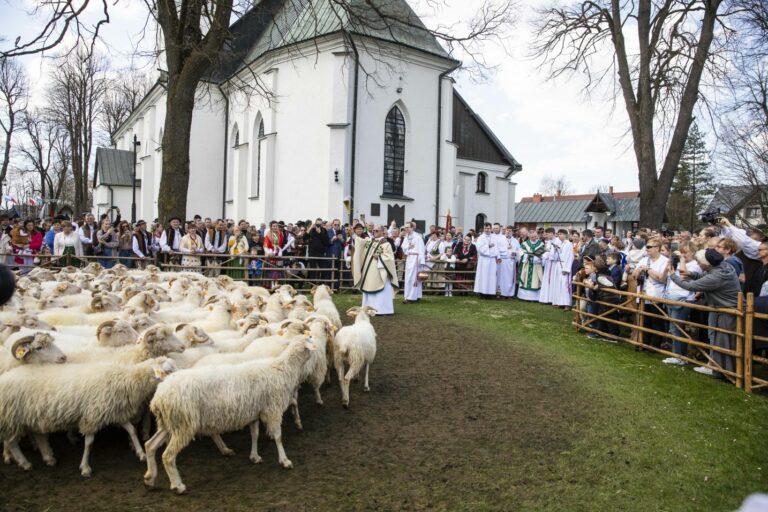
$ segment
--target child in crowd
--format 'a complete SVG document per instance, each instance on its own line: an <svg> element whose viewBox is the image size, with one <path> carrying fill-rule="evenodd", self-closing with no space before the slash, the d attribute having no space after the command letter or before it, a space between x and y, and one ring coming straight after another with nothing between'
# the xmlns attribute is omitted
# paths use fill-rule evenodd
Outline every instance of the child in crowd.
<svg viewBox="0 0 768 512"><path fill-rule="evenodd" d="M610 252L606 257L606 261L610 275L611 280L613 284L616 289L620 289L622 285L623 274L622 269L620 264L621 258L621 254L618 252Z"/></svg>
<svg viewBox="0 0 768 512"><path fill-rule="evenodd" d="M262 276L263 260L260 258L254 258L249 259L248 268L248 275L249 285L254 286L258 285L260 281ZM250 256L255 256L259 255L259 247L252 247L249 252Z"/></svg>
<svg viewBox="0 0 768 512"><path fill-rule="evenodd" d="M445 263L445 270L450 271L455 269L455 264L457 259L453 252L453 248L450 246L446 246L445 251L440 257L441 262ZM450 273L445 274L446 281L445 284L445 297L451 297L452 295L453 283L454 275Z"/></svg>

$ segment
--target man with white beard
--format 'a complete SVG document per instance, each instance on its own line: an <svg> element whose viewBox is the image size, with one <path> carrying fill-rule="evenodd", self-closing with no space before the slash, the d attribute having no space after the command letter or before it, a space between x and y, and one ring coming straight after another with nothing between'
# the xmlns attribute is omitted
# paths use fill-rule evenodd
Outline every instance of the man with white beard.
<svg viewBox="0 0 768 512"><path fill-rule="evenodd" d="M424 243L422 238L419 234L415 232L415 221L404 226L404 235L401 247L406 258L404 278L404 303L407 304L418 301L422 296L422 282L418 280L418 274L421 269L426 263L426 256Z"/></svg>
<svg viewBox="0 0 768 512"><path fill-rule="evenodd" d="M492 232L492 227L490 223L485 223L483 234L480 235L475 242L478 256L474 287L474 292L479 294L481 298L495 298L497 291L497 269L501 260L496 236Z"/></svg>
<svg viewBox="0 0 768 512"><path fill-rule="evenodd" d="M516 289L516 260L520 245L516 238L513 237L513 226L507 226L504 234L499 239L499 243L501 263L499 264L497 277L499 290L501 297L507 299L514 297Z"/></svg>
<svg viewBox="0 0 768 512"><path fill-rule="evenodd" d="M353 257L352 268L355 287L363 292L362 307L368 306L372 307L377 311L377 315L394 315L393 298L393 286L397 287L398 283L393 249L386 237L386 231L382 225L375 225L371 239L363 239L354 234L356 249Z"/></svg>

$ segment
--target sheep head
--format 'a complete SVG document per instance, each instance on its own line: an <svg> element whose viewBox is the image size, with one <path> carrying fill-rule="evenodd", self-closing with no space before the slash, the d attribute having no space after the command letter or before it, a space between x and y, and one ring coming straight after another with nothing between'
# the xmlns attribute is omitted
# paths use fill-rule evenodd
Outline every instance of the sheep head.
<svg viewBox="0 0 768 512"><path fill-rule="evenodd" d="M128 345L134 343L138 339L139 335L128 320L114 319L100 324L97 328L96 333L97 339L100 345L114 347Z"/></svg>
<svg viewBox="0 0 768 512"><path fill-rule="evenodd" d="M147 314L143 313L139 313L131 316L130 321L131 325L136 331L140 333L153 326L158 324L157 322Z"/></svg>
<svg viewBox="0 0 768 512"><path fill-rule="evenodd" d="M54 296L72 295L76 295L82 292L82 288L74 284L67 282L61 282L56 285L54 292Z"/></svg>
<svg viewBox="0 0 768 512"><path fill-rule="evenodd" d="M63 307L61 303L57 297L51 296L37 301L37 309L42 310L53 308Z"/></svg>
<svg viewBox="0 0 768 512"><path fill-rule="evenodd" d="M207 333L202 329L200 327L183 323L176 326L175 331L185 345L191 347L206 345L213 345L213 341Z"/></svg>
<svg viewBox="0 0 768 512"><path fill-rule="evenodd" d="M309 335L309 332L306 327L304 323L300 321L290 320L284 320L280 325L280 329L276 333L276 335L284 337L291 338L295 336L304 335Z"/></svg>
<svg viewBox="0 0 768 512"><path fill-rule="evenodd" d="M82 271L85 273L88 273L94 275L98 275L104 268L100 263L96 262L91 262L93 263L89 263L86 267L84 267Z"/></svg>
<svg viewBox="0 0 768 512"><path fill-rule="evenodd" d="M177 366L173 360L166 357L157 357L151 363L155 378L161 381L165 379L169 375L173 373L178 370Z"/></svg>
<svg viewBox="0 0 768 512"><path fill-rule="evenodd" d="M54 339L50 334L42 332L38 332L32 335L20 338L13 343L11 350L13 357L18 360L28 364L42 364L53 363L60 364L66 362L66 356L54 343Z"/></svg>
<svg viewBox="0 0 768 512"><path fill-rule="evenodd" d="M143 332L139 337L136 343L143 346L144 350L146 350L150 357L158 357L173 352L184 352L185 348L184 344L175 334L171 327L164 325L156 325Z"/></svg>
<svg viewBox="0 0 768 512"><path fill-rule="evenodd" d="M22 328L38 330L56 331L55 327L41 320L33 314L23 312L23 310L19 310L19 316L12 321L7 325L17 331Z"/></svg>
<svg viewBox="0 0 768 512"><path fill-rule="evenodd" d="M122 291L122 295L124 300L129 300L136 295L143 291L141 287L137 285L131 285L123 288Z"/></svg>
<svg viewBox="0 0 768 512"><path fill-rule="evenodd" d="M93 296L90 307L95 312L118 311L120 308L120 299L112 294L103 293L101 294L97 294Z"/></svg>

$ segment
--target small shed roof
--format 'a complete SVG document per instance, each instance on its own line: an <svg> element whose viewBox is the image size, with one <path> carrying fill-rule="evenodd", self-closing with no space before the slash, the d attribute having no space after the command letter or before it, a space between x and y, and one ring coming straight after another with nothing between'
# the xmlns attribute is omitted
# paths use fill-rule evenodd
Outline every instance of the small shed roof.
<svg viewBox="0 0 768 512"><path fill-rule="evenodd" d="M97 147L93 187L98 183L110 186L124 186L128 187L132 186L132 182L134 162L134 153L131 151Z"/></svg>
<svg viewBox="0 0 768 512"><path fill-rule="evenodd" d="M542 202L523 202L517 203L515 210L515 221L519 223L582 223L588 220L585 210L591 201L589 200L576 200L572 201Z"/></svg>

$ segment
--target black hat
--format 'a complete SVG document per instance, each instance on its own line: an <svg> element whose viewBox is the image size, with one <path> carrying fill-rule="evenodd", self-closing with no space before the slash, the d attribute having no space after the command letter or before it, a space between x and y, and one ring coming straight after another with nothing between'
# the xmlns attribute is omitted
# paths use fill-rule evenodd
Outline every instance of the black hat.
<svg viewBox="0 0 768 512"><path fill-rule="evenodd" d="M137 226L142 225L146 225L146 222L143 220L138 220L135 225Z"/></svg>
<svg viewBox="0 0 768 512"><path fill-rule="evenodd" d="M705 252L705 257L707 262L712 266L717 266L721 264L724 259L723 255L718 252L714 249L709 248Z"/></svg>
<svg viewBox="0 0 768 512"><path fill-rule="evenodd" d="M168 221L169 223L173 221L174 220L176 220L180 222L181 224L182 220L178 217L171 217Z"/></svg>

